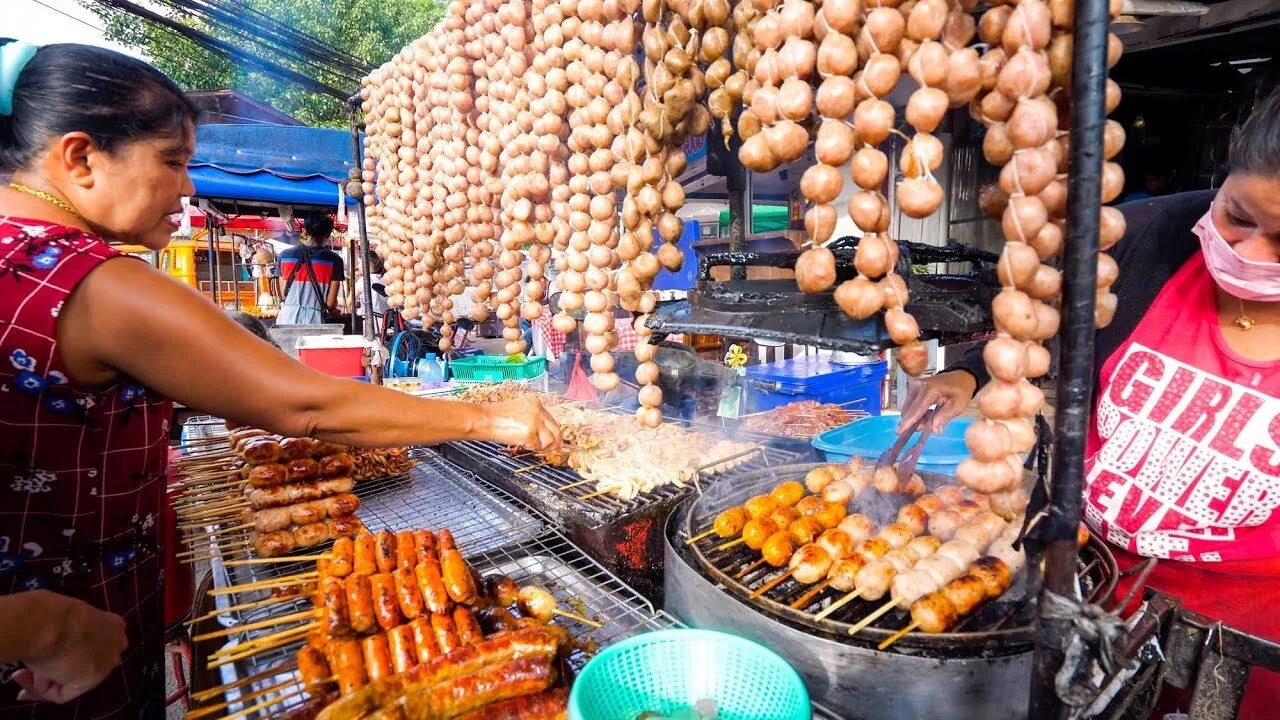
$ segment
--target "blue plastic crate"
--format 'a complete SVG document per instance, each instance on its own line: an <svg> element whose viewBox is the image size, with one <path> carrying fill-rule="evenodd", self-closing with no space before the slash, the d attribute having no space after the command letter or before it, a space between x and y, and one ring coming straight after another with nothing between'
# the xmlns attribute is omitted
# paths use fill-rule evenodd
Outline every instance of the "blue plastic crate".
<svg viewBox="0 0 1280 720"><path fill-rule="evenodd" d="M864 418L828 431L820 435L812 441L812 446L824 454L828 462L844 463L854 456L875 460L897 440L898 414ZM964 441L965 430L974 421L970 418L957 418L948 423L941 434L931 435L917 464L917 469L947 475L954 475L956 466L970 455ZM904 448L903 452L915 445L919 437L918 433Z"/></svg>
<svg viewBox="0 0 1280 720"><path fill-rule="evenodd" d="M748 381L747 412L754 413L805 400L844 405L847 409L862 411L872 415L880 415L882 382L887 372L887 364L883 361L858 365L843 365L830 362L828 358L811 355L746 368Z"/></svg>

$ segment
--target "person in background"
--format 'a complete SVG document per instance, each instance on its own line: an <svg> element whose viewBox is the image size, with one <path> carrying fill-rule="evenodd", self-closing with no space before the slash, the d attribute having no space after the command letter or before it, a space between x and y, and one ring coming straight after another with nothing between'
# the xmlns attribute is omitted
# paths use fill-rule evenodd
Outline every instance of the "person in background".
<svg viewBox="0 0 1280 720"><path fill-rule="evenodd" d="M304 224L304 234L299 244L282 252L278 260L279 292L283 302L276 322L282 325L324 324L336 311L339 291L344 275L344 262L340 255L327 247L334 228L333 221L325 215L316 214L308 217Z"/></svg>
<svg viewBox="0 0 1280 720"><path fill-rule="evenodd" d="M1174 171L1168 166L1167 161L1162 159L1149 160L1144 170L1142 188L1129 193L1119 199L1118 204L1122 204L1166 195L1172 192Z"/></svg>
<svg viewBox="0 0 1280 720"><path fill-rule="evenodd" d="M372 309L372 317L369 321L375 323L374 328L380 328L383 319L389 308L388 301L382 277L384 266L382 259L375 254L370 254L369 275L373 301L369 302L364 296L365 293L363 279L357 275L356 292L359 299L358 303L357 312L360 317L366 318L368 309Z"/></svg>
<svg viewBox="0 0 1280 720"><path fill-rule="evenodd" d="M238 325L196 290L111 247L115 242L162 250L176 227L182 198L195 192L186 168L194 150L197 108L169 78L144 62L106 49L75 44L35 45L0 38L0 175L11 174L11 183L0 188L0 520L0 718L128 720L164 717L164 559L169 549L159 528L164 509L173 403L287 436L302 436L359 447L394 447L474 438L541 450L559 447L560 427L533 398L485 406L426 399L310 370Z"/></svg>
<svg viewBox="0 0 1280 720"><path fill-rule="evenodd" d="M1256 104L1248 119L1234 131L1228 155L1229 173L1219 189L1170 195L1122 205L1128 231L1110 253L1118 266L1117 309L1112 323L1097 332L1094 361L1096 387L1085 457L1084 517L1091 531L1109 543L1122 571L1158 557L1147 585L1178 598L1185 607L1247 633L1280 642L1280 615L1268 600L1280 596L1280 410L1280 88ZM980 345L945 372L911 384L902 414L902 427L916 422L930 406L939 405L934 431L967 409L976 391L989 381ZM1238 718L1248 720L1274 719L1280 706L1280 675L1259 668L1253 672ZM1187 707L1185 698L1166 698L1163 713Z"/></svg>

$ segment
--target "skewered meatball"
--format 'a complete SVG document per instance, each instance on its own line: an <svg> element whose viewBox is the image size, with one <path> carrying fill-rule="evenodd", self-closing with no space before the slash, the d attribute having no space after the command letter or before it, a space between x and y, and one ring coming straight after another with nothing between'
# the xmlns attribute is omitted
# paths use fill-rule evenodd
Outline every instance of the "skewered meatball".
<svg viewBox="0 0 1280 720"><path fill-rule="evenodd" d="M840 592L850 592L856 588L856 574L865 566L866 561L861 555L855 554L840 560L834 564L828 573L829 586Z"/></svg>
<svg viewBox="0 0 1280 720"><path fill-rule="evenodd" d="M744 525L742 536L744 543L753 550L760 550L769 536L778 531L777 525L767 518L753 518Z"/></svg>
<svg viewBox="0 0 1280 720"><path fill-rule="evenodd" d="M788 481L780 484L771 490L769 494L779 505L789 507L795 505L804 495L804 487L801 483L794 481Z"/></svg>
<svg viewBox="0 0 1280 720"><path fill-rule="evenodd" d="M812 584L818 582L826 577L832 565L832 555L819 545L811 544L797 549L789 560L789 566L793 571L792 576L798 582L805 584Z"/></svg>
<svg viewBox="0 0 1280 720"><path fill-rule="evenodd" d="M544 589L533 586L521 587L518 593L518 605L521 612L527 616L534 618L543 623L549 622L553 618L557 603L553 596Z"/></svg>
<svg viewBox="0 0 1280 720"><path fill-rule="evenodd" d="M935 553L942 543L939 539L930 535L923 535L913 539L903 550L912 554L918 559L930 556Z"/></svg>
<svg viewBox="0 0 1280 720"><path fill-rule="evenodd" d="M893 578L898 573L892 564L880 557L867 563L857 574L855 581L856 588L861 591L860 597L865 600L875 601L883 597L888 590Z"/></svg>
<svg viewBox="0 0 1280 720"><path fill-rule="evenodd" d="M956 607L946 596L940 593L933 593L914 602L911 606L911 613L913 622L917 623L920 630L929 633L936 633L945 632L954 625L958 617Z"/></svg>
<svg viewBox="0 0 1280 720"><path fill-rule="evenodd" d="M740 507L734 507L720 513L715 519L713 526L718 537L723 538L735 537L741 533L745 524L751 518L746 510Z"/></svg>
<svg viewBox="0 0 1280 720"><path fill-rule="evenodd" d="M953 605L960 616L969 615L985 598L985 586L981 579L971 574L966 574L948 584L941 591Z"/></svg>
<svg viewBox="0 0 1280 720"><path fill-rule="evenodd" d="M858 513L847 515L838 525L838 529L847 534L855 543L859 543L873 536L875 532L875 523L865 515Z"/></svg>
<svg viewBox="0 0 1280 720"><path fill-rule="evenodd" d="M915 536L910 528L900 523L893 523L886 526L879 531L878 536L882 538L894 548L905 547Z"/></svg>
<svg viewBox="0 0 1280 720"><path fill-rule="evenodd" d="M837 528L825 530L814 543L822 548L833 558L842 558L852 554L858 543L853 540L850 536Z"/></svg>
<svg viewBox="0 0 1280 720"><path fill-rule="evenodd" d="M804 515L813 515L822 509L826 505L820 496L813 495L807 496L798 501L794 507Z"/></svg>
<svg viewBox="0 0 1280 720"><path fill-rule="evenodd" d="M778 507L778 502L768 495L759 495L751 498L744 503L743 507L752 518L759 518L767 516Z"/></svg>
<svg viewBox="0 0 1280 720"><path fill-rule="evenodd" d="M913 534L918 535L924 533L929 519L927 513L921 508L913 503L903 506L899 511L897 515L897 523L901 524L909 528Z"/></svg>
<svg viewBox="0 0 1280 720"><path fill-rule="evenodd" d="M872 483L876 490L882 493L892 493L899 491L899 481L897 477L897 472L895 467L891 465L887 465L876 470L872 479Z"/></svg>
<svg viewBox="0 0 1280 720"><path fill-rule="evenodd" d="M848 503L854 496L853 489L850 485L842 480L834 480L823 488L821 492L821 496L824 501L844 505Z"/></svg>
<svg viewBox="0 0 1280 720"><path fill-rule="evenodd" d="M869 560L881 558L894 548L882 538L878 537L873 537L861 543L855 551L858 554Z"/></svg>
<svg viewBox="0 0 1280 720"><path fill-rule="evenodd" d="M944 544L936 551L935 555L950 560L959 567L966 568L980 557L979 551L972 545L958 538Z"/></svg>
<svg viewBox="0 0 1280 720"><path fill-rule="evenodd" d="M810 492L815 494L819 493L830 483L835 479L828 467L820 467L812 470L805 476L805 485Z"/></svg>
<svg viewBox="0 0 1280 720"><path fill-rule="evenodd" d="M766 563L774 567L781 567L787 564L795 549L794 541L790 533L783 531L777 531L769 536L760 549L763 558Z"/></svg>
<svg viewBox="0 0 1280 720"><path fill-rule="evenodd" d="M813 542L824 530L823 526L816 520L812 517L806 516L798 519L789 526L788 530L799 546Z"/></svg>
<svg viewBox="0 0 1280 720"><path fill-rule="evenodd" d="M788 527L803 515L793 507L785 506L780 506L767 516L782 529Z"/></svg>
<svg viewBox="0 0 1280 720"><path fill-rule="evenodd" d="M969 574L979 578L984 584L987 599L997 598L1007 590L1012 580L1012 574L1007 564L998 558L990 556L984 556L973 563L969 569Z"/></svg>
<svg viewBox="0 0 1280 720"><path fill-rule="evenodd" d="M825 529L829 529L837 527L842 520L847 516L847 508L842 504L833 502L829 502L812 517Z"/></svg>

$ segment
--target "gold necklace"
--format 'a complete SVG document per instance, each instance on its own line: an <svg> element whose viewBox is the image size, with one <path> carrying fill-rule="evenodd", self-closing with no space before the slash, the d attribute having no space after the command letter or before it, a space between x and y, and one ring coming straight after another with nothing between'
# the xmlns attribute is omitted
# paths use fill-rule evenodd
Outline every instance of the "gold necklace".
<svg viewBox="0 0 1280 720"><path fill-rule="evenodd" d="M1247 314L1243 300L1237 297L1240 307L1240 315L1234 320L1234 324L1243 331L1249 331L1253 329L1257 323Z"/></svg>
<svg viewBox="0 0 1280 720"><path fill-rule="evenodd" d="M47 202L72 215L83 222L87 222L84 217L69 204L57 197L49 193L29 187L19 183L14 182L9 184L10 188L16 191L31 195Z"/></svg>

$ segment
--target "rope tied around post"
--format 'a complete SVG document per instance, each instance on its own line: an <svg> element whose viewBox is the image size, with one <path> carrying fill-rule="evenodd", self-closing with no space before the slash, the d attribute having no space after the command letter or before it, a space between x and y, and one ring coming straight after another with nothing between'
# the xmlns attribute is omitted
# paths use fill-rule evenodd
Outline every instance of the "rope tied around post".
<svg viewBox="0 0 1280 720"><path fill-rule="evenodd" d="M1070 718L1089 718L1093 713L1086 713L1104 686L1106 680L1121 668L1132 669L1137 666L1137 659L1125 657L1122 650L1128 637L1127 628L1119 618L1100 607L1060 595L1046 589L1043 593L1040 611L1042 620L1070 623L1071 630L1059 636L1059 648L1064 654L1064 660L1055 677L1055 689L1059 698L1072 709Z"/></svg>

